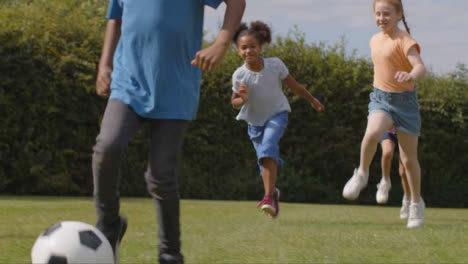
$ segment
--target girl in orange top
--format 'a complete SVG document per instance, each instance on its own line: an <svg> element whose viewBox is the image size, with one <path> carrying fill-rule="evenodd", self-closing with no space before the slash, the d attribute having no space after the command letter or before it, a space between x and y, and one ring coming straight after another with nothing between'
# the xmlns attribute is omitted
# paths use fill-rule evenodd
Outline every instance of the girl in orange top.
<svg viewBox="0 0 468 264"><path fill-rule="evenodd" d="M417 154L418 142L420 131L421 122L417 97L414 81L423 76L425 72L425 67L420 56L420 48L416 41L409 35L409 29L407 25L401 0L374 0L373 5L376 24L381 31L373 36L370 42L371 54L374 67L374 90L370 95L369 112L367 128L361 145L360 164L349 181L345 185L343 195L346 199L354 200L358 197L361 190L367 186L370 164L375 154L380 137L393 126L397 131L399 142L400 156L406 172L411 193L411 200L407 228L421 227L424 223L424 213L425 205L420 193L421 172ZM404 24L406 31L401 30L398 26L400 19Z"/></svg>

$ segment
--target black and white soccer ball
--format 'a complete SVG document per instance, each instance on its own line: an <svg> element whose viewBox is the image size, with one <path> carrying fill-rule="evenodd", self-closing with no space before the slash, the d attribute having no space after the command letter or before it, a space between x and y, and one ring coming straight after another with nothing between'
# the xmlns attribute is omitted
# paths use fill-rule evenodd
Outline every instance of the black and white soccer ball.
<svg viewBox="0 0 468 264"><path fill-rule="evenodd" d="M91 225L85 223L73 221L63 221L49 228L39 235L31 251L32 264L92 264L110 264L114 263L113 251L110 244L103 234L98 229Z"/></svg>

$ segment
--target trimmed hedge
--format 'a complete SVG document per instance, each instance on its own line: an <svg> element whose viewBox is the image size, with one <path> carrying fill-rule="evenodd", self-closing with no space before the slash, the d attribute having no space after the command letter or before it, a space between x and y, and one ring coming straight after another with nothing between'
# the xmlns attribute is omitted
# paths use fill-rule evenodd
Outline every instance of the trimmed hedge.
<svg viewBox="0 0 468 264"><path fill-rule="evenodd" d="M95 71L101 48L105 20L104 15L107 1L49 0L0 2L0 5L0 140L0 192L12 194L92 195L91 154L106 102L94 94ZM265 56L278 56L285 62L293 76L325 104L326 112L318 114L303 100L286 91L293 110L290 116L290 123L281 142L281 154L286 164L280 168L278 184L282 191L284 200L293 202L342 203L341 190L359 160L359 148L366 124L368 95L372 88L372 66L370 61L346 53L344 41L331 46L306 43L303 34L297 31L291 35L276 39L275 43L266 49ZM181 166L181 190L183 198L210 199L259 199L264 192L255 157L255 153L246 133L246 123L234 120L237 112L230 106L231 74L242 62L233 49L216 70L203 74L200 106L197 121L191 123L185 141ZM429 74L418 84L423 123L419 152L423 178L422 183L424 197L430 206L467 207L468 178L463 176L468 169L468 130L467 126L468 86L468 69L460 64L455 72L442 76ZM121 194L135 196L147 195L143 174L147 161L147 128L140 130L126 153L126 160L122 167ZM379 150L372 166L369 187L362 192L360 204L375 204L375 186L380 179ZM402 193L395 159L392 172L393 186L389 204L399 204Z"/></svg>

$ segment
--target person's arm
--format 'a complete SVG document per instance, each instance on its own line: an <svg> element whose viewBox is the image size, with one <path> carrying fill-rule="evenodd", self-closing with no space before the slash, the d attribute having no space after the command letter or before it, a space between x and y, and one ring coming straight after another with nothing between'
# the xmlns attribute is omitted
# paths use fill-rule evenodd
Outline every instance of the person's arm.
<svg viewBox="0 0 468 264"><path fill-rule="evenodd" d="M311 105L316 111L321 112L325 110L325 108L321 102L317 99L311 95L305 87L299 83L289 74L285 79L284 81L290 90L294 93L304 98L309 101Z"/></svg>
<svg viewBox="0 0 468 264"><path fill-rule="evenodd" d="M111 75L113 67L113 58L116 47L118 42L120 38L121 30L121 19L110 19L107 23L103 46L100 60L98 66L98 70L96 84L96 91L99 96L103 97L107 97L110 95L110 91Z"/></svg>
<svg viewBox="0 0 468 264"><path fill-rule="evenodd" d="M424 64L416 47L414 45L409 51L407 57L409 61L413 68L411 72L409 73L401 71L398 71L395 75L395 79L399 82L405 82L413 80L414 81L422 77L425 73L425 68Z"/></svg>
<svg viewBox="0 0 468 264"><path fill-rule="evenodd" d="M249 96L249 93L246 85L244 84L240 84L238 90L238 92L234 92L233 90L231 97L231 103L233 107L237 109L242 107L247 101Z"/></svg>
<svg viewBox="0 0 468 264"><path fill-rule="evenodd" d="M231 43L234 34L238 28L244 12L245 6L245 0L225 0L226 4L226 8L223 25L214 43L209 47L197 52L194 59L192 60L191 64L198 67L202 70L213 70L217 64L221 61L229 47Z"/></svg>

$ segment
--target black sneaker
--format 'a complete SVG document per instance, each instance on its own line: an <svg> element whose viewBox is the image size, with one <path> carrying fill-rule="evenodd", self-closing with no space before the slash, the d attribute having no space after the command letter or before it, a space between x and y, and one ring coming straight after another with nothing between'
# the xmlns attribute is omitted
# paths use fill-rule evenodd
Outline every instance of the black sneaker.
<svg viewBox="0 0 468 264"><path fill-rule="evenodd" d="M184 262L184 258L182 254L181 253L173 254L164 253L159 255L159 263L162 264L183 264Z"/></svg>
<svg viewBox="0 0 468 264"><path fill-rule="evenodd" d="M118 237L118 239L113 247L114 254L115 260L115 264L118 264L119 262L119 254L120 242L122 241L123 237L124 236L127 229L127 221L125 217L120 216L120 227Z"/></svg>
<svg viewBox="0 0 468 264"><path fill-rule="evenodd" d="M122 240L127 228L127 221L125 217L119 216L118 221L116 221L112 224L113 225L105 226L98 225L98 229L105 235L109 242L113 250L115 261L116 264L118 263L119 257L119 248L121 240Z"/></svg>

